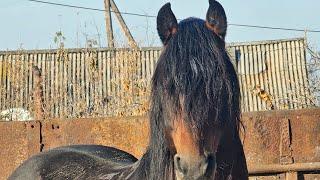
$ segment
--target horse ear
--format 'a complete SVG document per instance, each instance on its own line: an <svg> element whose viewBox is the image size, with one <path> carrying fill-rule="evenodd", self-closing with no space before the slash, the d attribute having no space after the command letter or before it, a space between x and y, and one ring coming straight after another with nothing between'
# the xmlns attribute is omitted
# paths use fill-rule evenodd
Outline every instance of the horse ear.
<svg viewBox="0 0 320 180"><path fill-rule="evenodd" d="M170 3L166 3L159 11L158 13L157 20L157 28L159 36L163 44L166 45L173 35L177 32L178 28L178 25L177 20L171 9L171 5Z"/></svg>
<svg viewBox="0 0 320 180"><path fill-rule="evenodd" d="M209 29L213 31L219 36L223 39L225 39L227 28L227 18L224 9L220 3L215 0L209 0L209 8L207 12L206 19L206 24Z"/></svg>

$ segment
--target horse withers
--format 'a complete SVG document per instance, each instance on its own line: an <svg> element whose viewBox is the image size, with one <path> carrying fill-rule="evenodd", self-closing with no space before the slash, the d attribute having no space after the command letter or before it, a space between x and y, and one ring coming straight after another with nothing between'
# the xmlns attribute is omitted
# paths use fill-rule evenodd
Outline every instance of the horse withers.
<svg viewBox="0 0 320 180"><path fill-rule="evenodd" d="M240 90L236 72L225 49L225 39L227 28L227 19L223 7L216 0L209 0L209 8L207 13L206 20L195 18L188 18L178 23L172 11L169 3L165 4L160 10L157 17L157 30L163 45L163 50L157 64L152 80L149 117L150 121L150 135L149 144L145 153L139 161L128 153L112 148L97 146L84 146L64 147L44 152L32 157L21 165L8 179L135 179L139 180L144 179L156 180L161 179L169 180L178 179L184 180L199 179L248 179L248 173L242 145L239 137L240 115Z"/></svg>

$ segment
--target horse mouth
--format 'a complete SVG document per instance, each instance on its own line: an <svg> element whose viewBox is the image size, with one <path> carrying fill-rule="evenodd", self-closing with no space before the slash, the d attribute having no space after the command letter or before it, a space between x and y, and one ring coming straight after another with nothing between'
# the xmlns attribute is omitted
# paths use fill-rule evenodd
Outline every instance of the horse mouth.
<svg viewBox="0 0 320 180"><path fill-rule="evenodd" d="M208 167L209 169L203 174L202 172L198 173L188 174L185 175L178 171L174 171L176 172L176 179L179 180L214 180L215 178L216 168L212 167L214 166L209 167L211 165L208 165Z"/></svg>

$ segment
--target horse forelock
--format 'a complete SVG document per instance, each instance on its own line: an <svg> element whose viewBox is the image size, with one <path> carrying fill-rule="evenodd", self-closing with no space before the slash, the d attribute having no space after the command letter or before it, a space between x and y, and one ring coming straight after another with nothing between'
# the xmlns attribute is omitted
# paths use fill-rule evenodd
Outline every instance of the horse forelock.
<svg viewBox="0 0 320 180"><path fill-rule="evenodd" d="M175 118L172 115L182 114L185 121L197 129L201 129L208 121L209 116L214 116L214 123L223 126L236 118L230 116L239 112L239 105L234 105L239 103L239 97L237 77L225 49L221 39L206 27L205 21L194 18L189 18L179 23L178 31L167 44L160 57L158 63L153 79L152 96L152 102L157 100L158 98L162 99L162 110L165 116L167 116L166 120L171 120Z"/></svg>

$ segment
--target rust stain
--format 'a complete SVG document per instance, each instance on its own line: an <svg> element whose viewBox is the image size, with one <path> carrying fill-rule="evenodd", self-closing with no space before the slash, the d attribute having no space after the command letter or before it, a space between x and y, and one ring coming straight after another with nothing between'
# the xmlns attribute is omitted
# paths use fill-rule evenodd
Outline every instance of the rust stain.
<svg viewBox="0 0 320 180"><path fill-rule="evenodd" d="M280 163L283 164L291 164L295 161L293 161L291 143L291 135L290 120L286 118L285 118L281 120L281 124L280 145Z"/></svg>
<svg viewBox="0 0 320 180"><path fill-rule="evenodd" d="M147 145L148 137L148 130L149 128L147 120L145 117L128 117L124 118L110 118L84 119L66 120L68 121L54 120L42 121L43 125L42 137L43 141L42 142L44 146L44 150L48 150L56 147L65 145L84 144L96 144L109 146L116 147L120 149L131 153L137 157L139 157L143 154L145 149Z"/></svg>
<svg viewBox="0 0 320 180"><path fill-rule="evenodd" d="M0 149L1 147L0 156L0 179L6 179L14 169L18 166L25 160L32 155L38 153L40 148L40 138L39 134L40 130L40 123L36 121L31 122L0 122Z"/></svg>

